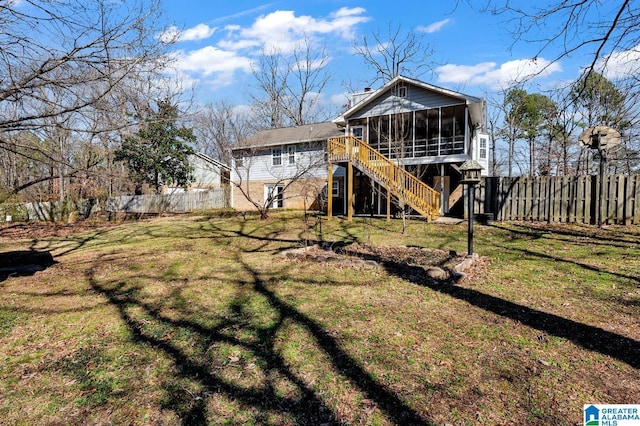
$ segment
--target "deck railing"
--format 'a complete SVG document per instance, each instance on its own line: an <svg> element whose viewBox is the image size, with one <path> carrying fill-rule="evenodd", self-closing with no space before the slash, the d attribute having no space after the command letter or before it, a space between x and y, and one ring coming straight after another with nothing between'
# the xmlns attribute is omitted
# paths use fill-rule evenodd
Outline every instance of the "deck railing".
<svg viewBox="0 0 640 426"><path fill-rule="evenodd" d="M440 193L435 190L408 172L361 140L351 136L344 136L328 139L328 159L332 162L351 162L388 189L402 202L406 203L419 213L430 220L438 218L440 207Z"/></svg>

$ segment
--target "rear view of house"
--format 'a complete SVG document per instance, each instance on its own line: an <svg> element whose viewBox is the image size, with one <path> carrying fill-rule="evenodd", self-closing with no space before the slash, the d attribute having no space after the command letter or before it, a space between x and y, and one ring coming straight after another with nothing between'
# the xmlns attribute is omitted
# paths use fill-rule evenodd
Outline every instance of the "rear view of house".
<svg viewBox="0 0 640 426"><path fill-rule="evenodd" d="M350 108L332 122L286 129L277 129L260 132L234 151L234 185L256 183L251 197L267 196L273 188L279 194L273 207L300 208L299 203L287 204L286 200L303 198L300 189L313 180L313 190L318 194L325 192L330 214L389 214L391 210L410 209L429 218L449 212L462 196L461 177L458 167L467 159L474 159L483 166L485 175L488 170L489 149L486 131L486 105L483 99L440 88L414 79L398 76L376 91L367 90L352 97ZM313 159L313 172L300 173L302 165L296 163L299 150L308 153ZM245 167L249 158L261 165L253 172ZM234 207L241 209L251 205L234 198ZM297 185L286 186L287 179L296 179ZM250 156L250 148L258 146L262 147ZM244 177L236 171L245 169ZM298 166L291 168L291 160Z"/></svg>

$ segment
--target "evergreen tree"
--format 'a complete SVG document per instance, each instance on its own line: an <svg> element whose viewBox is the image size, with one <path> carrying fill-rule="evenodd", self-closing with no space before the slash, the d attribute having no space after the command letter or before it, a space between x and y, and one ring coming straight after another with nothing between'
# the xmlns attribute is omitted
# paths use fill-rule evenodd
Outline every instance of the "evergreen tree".
<svg viewBox="0 0 640 426"><path fill-rule="evenodd" d="M139 130L134 136L127 137L123 140L122 145L115 153L115 159L126 163L130 177L136 185L135 193L140 195L144 182L154 186L156 192L160 192L162 185L173 184L180 186L186 186L193 181L192 168L188 162L188 156L194 153L193 148L189 145L197 141L191 128L177 126L178 114L178 108L167 99L157 101L157 111L151 111L148 117L144 117Z"/></svg>

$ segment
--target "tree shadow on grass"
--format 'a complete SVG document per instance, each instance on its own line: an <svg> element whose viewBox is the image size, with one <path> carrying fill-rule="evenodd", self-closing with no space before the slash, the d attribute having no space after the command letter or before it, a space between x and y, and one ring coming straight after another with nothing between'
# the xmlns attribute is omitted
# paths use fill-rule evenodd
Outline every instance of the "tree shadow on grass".
<svg viewBox="0 0 640 426"><path fill-rule="evenodd" d="M268 283L279 278L275 276L265 277L242 258L243 252L237 254L237 260L245 276L224 285L234 286L237 293L224 312L210 312L197 316L192 315L199 308L187 305L176 315L167 315L163 307L148 301L138 287L126 281L101 281L94 270L87 271L87 278L92 288L107 299L117 310L136 343L150 345L168 357L174 366L172 373L164 382L166 397L164 407L174 412L184 424L201 425L210 423L208 401L214 395L233 401L250 414L256 423L272 423L275 416L296 424L344 424L309 380L294 370L281 349L283 328L292 326L302 328L337 373L351 382L369 400L373 401L391 422L398 424L426 425L433 424L407 405L393 392L381 384L341 347L336 340L315 321L286 302L269 288ZM261 371L260 379L250 384L232 379L225 373L230 368L229 362L246 363L245 358L256 359L251 363ZM251 306L257 297L265 303L271 317L268 321L258 317ZM192 343L190 349L174 339L165 337L169 334L191 336ZM238 354L229 356L228 352L217 352L217 348L233 348ZM284 380L294 389L284 393L279 384ZM177 300L175 294L167 299Z"/></svg>
<svg viewBox="0 0 640 426"><path fill-rule="evenodd" d="M613 246L623 248L630 248L634 245L640 245L640 234L634 234L616 229L613 232L606 229L585 226L579 230L573 229L563 224L554 224L538 223L525 225L516 223L512 223L508 226L500 223L493 223L488 225L489 227L502 230L514 235L517 235L534 239L553 239L558 240L561 236L576 239L581 239L583 244L596 245Z"/></svg>
<svg viewBox="0 0 640 426"><path fill-rule="evenodd" d="M428 278L421 267L416 267L380 258L375 259L390 273L417 284L466 302L482 309L500 316L512 319L532 328L566 339L586 349L598 352L623 362L636 369L640 369L640 342L630 338L553 314L544 312L471 289L455 285L447 284Z"/></svg>

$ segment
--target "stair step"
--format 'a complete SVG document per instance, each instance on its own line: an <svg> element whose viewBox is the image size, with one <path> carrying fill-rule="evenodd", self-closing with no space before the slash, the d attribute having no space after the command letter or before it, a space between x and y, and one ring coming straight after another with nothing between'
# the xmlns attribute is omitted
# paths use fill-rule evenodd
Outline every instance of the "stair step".
<svg viewBox="0 0 640 426"><path fill-rule="evenodd" d="M390 160L365 142L352 136L343 136L345 137L332 138L328 140L328 155L329 161L349 161L369 176L387 188L397 197L405 202L420 214L431 220L439 217L440 199L440 194L432 188Z"/></svg>

